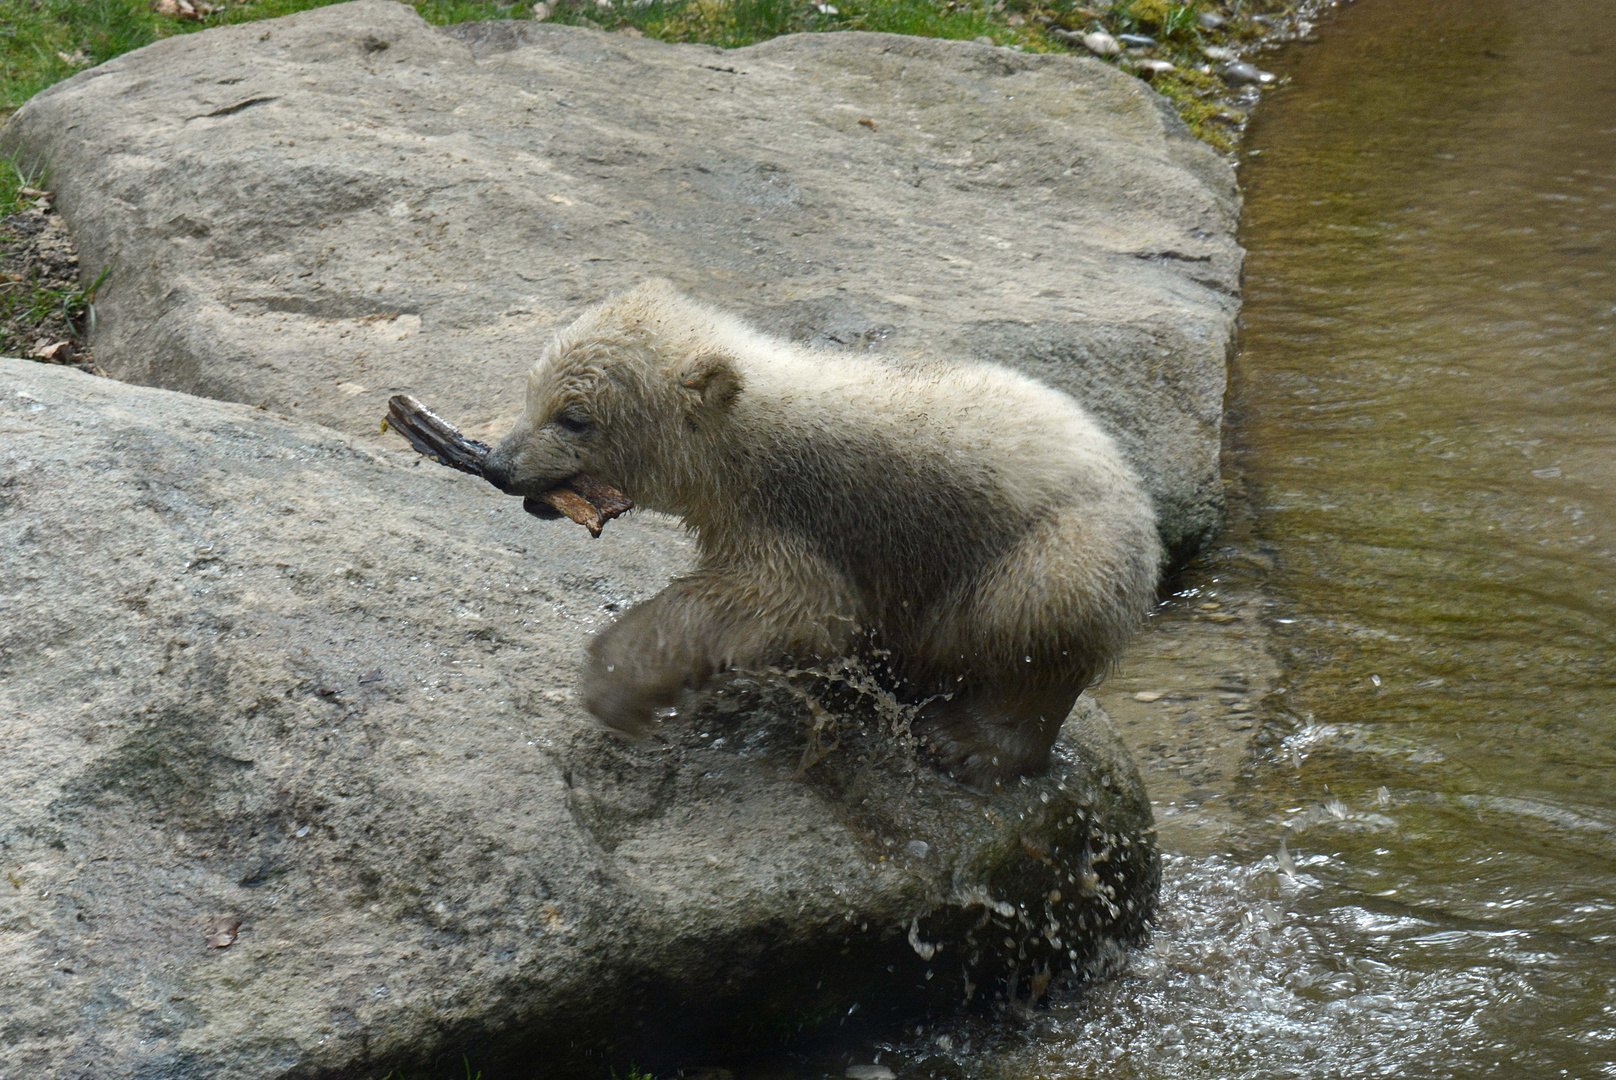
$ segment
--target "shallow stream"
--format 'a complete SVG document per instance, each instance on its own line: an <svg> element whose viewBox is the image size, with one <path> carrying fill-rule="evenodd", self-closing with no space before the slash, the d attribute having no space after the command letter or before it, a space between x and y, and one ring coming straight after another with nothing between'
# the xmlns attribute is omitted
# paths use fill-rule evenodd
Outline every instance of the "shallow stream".
<svg viewBox="0 0 1616 1080"><path fill-rule="evenodd" d="M1616 1075L1616 195L1616 13L1601 0L1363 0L1328 19L1315 43L1292 45L1271 64L1291 80L1259 108L1243 168L1248 304L1231 394L1231 478L1248 505L1243 528L1202 574L1227 589L1260 578L1279 667L1252 761L1227 794L1235 820L1216 851L1190 842L1171 860L1162 934L1129 975L1094 995L1058 1006L1017 1049L963 1064L967 1073L1023 1077L1591 1077Z"/></svg>
<svg viewBox="0 0 1616 1080"><path fill-rule="evenodd" d="M1016 1078L1616 1077L1616 17L1606 0L1363 0L1328 17L1317 37L1264 60L1289 81L1263 101L1245 147L1247 310L1231 391L1229 477L1239 512L1226 544L1192 573L1102 700L1136 741L1170 853L1160 932L1120 979L1056 1004L1011 1036L969 1024L885 1050L898 1075ZM1216 674L1201 693L1163 681L1199 656Z"/></svg>

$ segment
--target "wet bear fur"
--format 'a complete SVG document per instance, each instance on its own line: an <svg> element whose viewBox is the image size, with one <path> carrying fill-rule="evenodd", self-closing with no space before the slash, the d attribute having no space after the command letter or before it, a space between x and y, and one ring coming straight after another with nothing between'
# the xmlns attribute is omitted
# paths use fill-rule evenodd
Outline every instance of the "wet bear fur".
<svg viewBox="0 0 1616 1080"><path fill-rule="evenodd" d="M952 775L982 788L1040 770L1076 697L1114 662L1152 601L1162 558L1151 501L1111 440L1071 397L997 365L902 363L787 343L653 281L592 308L553 341L528 374L525 413L490 458L490 476L512 494L535 495L585 471L626 492L636 504L683 518L699 546L698 566L592 639L583 677L583 701L602 724L629 734L641 733L653 714L717 673L859 655L884 674L899 699L918 706L913 730Z"/></svg>

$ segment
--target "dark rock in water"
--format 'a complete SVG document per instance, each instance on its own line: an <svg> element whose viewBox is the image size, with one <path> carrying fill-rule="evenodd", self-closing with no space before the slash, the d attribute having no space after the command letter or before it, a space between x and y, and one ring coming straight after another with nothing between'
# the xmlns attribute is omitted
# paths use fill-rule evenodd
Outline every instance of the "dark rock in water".
<svg viewBox="0 0 1616 1080"><path fill-rule="evenodd" d="M0 360L0 579L8 583L0 635L0 844L7 870L0 887L0 1075L235 1079L460 1070L462 1053L487 1076L535 1068L559 1077L776 1043L849 1013L888 1020L906 1013L1024 989L1045 970L1079 969L1141 932L1159 878L1147 796L1104 715L1085 697L1066 725L1051 773L994 796L975 795L915 764L886 713L816 684L737 680L689 706L644 745L620 745L589 721L573 693L586 633L687 566L691 546L674 522L644 513L622 518L597 542L569 523L544 526L482 482L356 438L254 409L100 379L57 366Z"/></svg>
<svg viewBox="0 0 1616 1080"><path fill-rule="evenodd" d="M1158 504L1163 539L1180 559L1207 542L1221 523L1220 441L1226 355L1233 337L1242 254L1233 237L1239 200L1230 166L1187 132L1169 104L1133 77L1083 56L1022 54L967 42L847 33L789 36L737 51L666 43L531 21L428 26L407 6L366 1L164 40L58 83L18 110L3 131L7 149L47 163L88 274L115 267L97 302L96 362L119 378L273 408L353 434L372 435L388 394L408 389L489 442L520 409L521 375L551 333L592 302L655 274L774 331L902 357L986 355L1031 370L1093 406L1133 460ZM1053 341L1068 364L1016 351L1015 340Z"/></svg>
<svg viewBox="0 0 1616 1080"><path fill-rule="evenodd" d="M1221 65L1218 71L1223 80L1232 85L1263 85L1274 81L1276 77L1272 74L1258 69L1252 64L1242 61L1235 61Z"/></svg>

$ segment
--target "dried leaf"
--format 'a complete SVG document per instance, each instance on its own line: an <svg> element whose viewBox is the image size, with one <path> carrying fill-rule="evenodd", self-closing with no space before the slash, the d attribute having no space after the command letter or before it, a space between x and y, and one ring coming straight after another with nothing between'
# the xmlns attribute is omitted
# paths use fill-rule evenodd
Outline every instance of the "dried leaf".
<svg viewBox="0 0 1616 1080"><path fill-rule="evenodd" d="M217 920L211 924L205 936L207 948L211 949L228 947L236 940L243 921L240 917L226 917Z"/></svg>
<svg viewBox="0 0 1616 1080"><path fill-rule="evenodd" d="M54 363L66 363L71 360L74 352L74 345L69 341L58 341L35 350L32 357Z"/></svg>

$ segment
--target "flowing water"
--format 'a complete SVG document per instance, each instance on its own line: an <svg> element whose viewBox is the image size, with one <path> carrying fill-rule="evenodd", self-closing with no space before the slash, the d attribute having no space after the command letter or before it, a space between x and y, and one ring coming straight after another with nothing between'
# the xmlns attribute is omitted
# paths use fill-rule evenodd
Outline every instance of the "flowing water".
<svg viewBox="0 0 1616 1080"><path fill-rule="evenodd" d="M1606 0L1365 0L1329 19L1316 44L1292 45L1273 64L1292 81L1260 106L1245 165L1248 309L1231 394L1232 472L1251 499L1245 544L1269 561L1280 680L1253 763L1232 796L1245 821L1220 852L1171 857L1161 934L1128 975L1094 994L1057 1006L1020 1045L960 1063L967 1073L1023 1077L1616 1077L1616 9Z"/></svg>
<svg viewBox="0 0 1616 1080"><path fill-rule="evenodd" d="M1250 252L1243 346L1232 376L1229 471L1247 509L1227 546L1189 579L1186 596L1265 594L1260 614L1277 672L1241 776L1162 796L1202 825L1215 798L1218 828L1197 834L1163 818L1167 871L1160 931L1120 978L1054 1005L1013 1034L969 1023L885 1049L897 1075L1013 1078L1616 1077L1616 6L1605 0L1364 0L1331 16L1317 37L1266 61L1290 81L1265 99L1246 143L1244 240ZM1131 690L1184 647L1184 604L1147 633ZM1154 792L1162 763L1192 764L1162 743L1141 756Z"/></svg>

